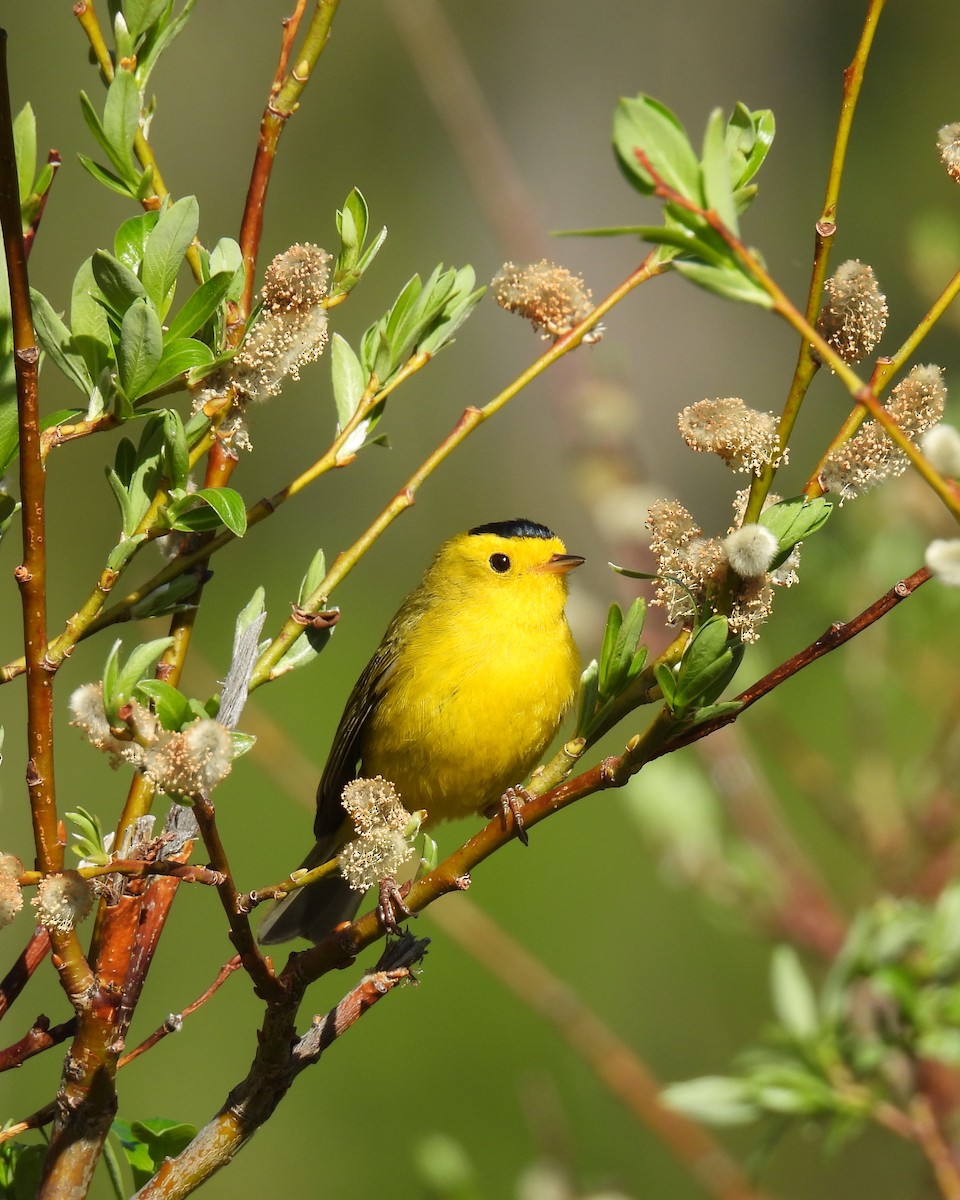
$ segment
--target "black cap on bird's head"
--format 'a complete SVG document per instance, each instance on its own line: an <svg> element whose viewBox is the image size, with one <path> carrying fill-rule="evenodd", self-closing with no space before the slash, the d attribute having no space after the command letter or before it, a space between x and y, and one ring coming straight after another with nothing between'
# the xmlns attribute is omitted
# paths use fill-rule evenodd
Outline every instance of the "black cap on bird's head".
<svg viewBox="0 0 960 1200"><path fill-rule="evenodd" d="M476 535L491 534L506 538L537 538L545 540L553 539L557 536L546 527L542 525L524 518L514 518L516 519L493 522L475 527L468 531L468 535Z"/></svg>

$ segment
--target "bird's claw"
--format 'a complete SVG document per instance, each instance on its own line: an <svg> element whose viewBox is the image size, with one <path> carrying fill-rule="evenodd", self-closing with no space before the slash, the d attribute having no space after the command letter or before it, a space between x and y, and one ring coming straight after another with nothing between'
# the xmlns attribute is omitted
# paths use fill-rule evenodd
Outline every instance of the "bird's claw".
<svg viewBox="0 0 960 1200"><path fill-rule="evenodd" d="M380 881L378 888L378 901L376 910L378 921L386 933L395 935L400 933L400 922L418 916L406 906L404 897L409 890L409 883L400 888L391 876Z"/></svg>
<svg viewBox="0 0 960 1200"><path fill-rule="evenodd" d="M533 798L522 785L508 788L499 801L499 808L505 829L509 827L510 820L512 821L515 833L519 841L525 846L529 845L529 838L522 815L522 807Z"/></svg>

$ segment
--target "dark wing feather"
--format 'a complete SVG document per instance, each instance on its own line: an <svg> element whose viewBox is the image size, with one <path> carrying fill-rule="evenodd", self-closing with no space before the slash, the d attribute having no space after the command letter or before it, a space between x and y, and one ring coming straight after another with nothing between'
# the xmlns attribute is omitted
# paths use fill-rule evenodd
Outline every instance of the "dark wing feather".
<svg viewBox="0 0 960 1200"><path fill-rule="evenodd" d="M339 829L344 816L341 799L344 786L356 777L361 754L361 742L368 719L383 695L398 654L399 638L393 636L396 618L356 683L346 703L318 788L314 835L320 840Z"/></svg>

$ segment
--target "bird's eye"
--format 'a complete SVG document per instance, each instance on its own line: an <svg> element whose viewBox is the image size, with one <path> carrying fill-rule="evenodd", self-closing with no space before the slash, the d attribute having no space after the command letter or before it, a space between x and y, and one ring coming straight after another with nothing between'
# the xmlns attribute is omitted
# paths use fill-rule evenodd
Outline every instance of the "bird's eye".
<svg viewBox="0 0 960 1200"><path fill-rule="evenodd" d="M488 560L492 569L497 573L501 574L505 573L510 569L511 563L509 558L506 554L500 553L493 553Z"/></svg>

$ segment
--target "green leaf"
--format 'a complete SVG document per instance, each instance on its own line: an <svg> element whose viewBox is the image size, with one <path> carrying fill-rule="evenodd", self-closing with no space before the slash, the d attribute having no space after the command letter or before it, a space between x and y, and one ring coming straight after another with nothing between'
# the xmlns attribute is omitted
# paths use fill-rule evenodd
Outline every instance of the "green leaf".
<svg viewBox="0 0 960 1200"><path fill-rule="evenodd" d="M84 168L96 181L111 190L127 198L138 198L136 194L136 185L127 183L118 176L105 168L86 155L78 153L77 157Z"/></svg>
<svg viewBox="0 0 960 1200"><path fill-rule="evenodd" d="M321 547L314 555L301 582L298 594L298 603L302 605L317 591L326 574L325 554Z"/></svg>
<svg viewBox="0 0 960 1200"><path fill-rule="evenodd" d="M187 531L199 531L223 525L238 537L242 537L246 531L246 511L242 497L233 488L204 488L188 494L170 506L167 513L167 518L170 528ZM196 505L209 506L209 511L205 511Z"/></svg>
<svg viewBox="0 0 960 1200"><path fill-rule="evenodd" d="M146 298L140 298L130 305L123 317L117 354L119 379L127 398L133 402L144 393L161 360L163 349L162 329L157 314Z"/></svg>
<svg viewBox="0 0 960 1200"><path fill-rule="evenodd" d="M613 144L619 163L629 181L643 194L652 194L656 185L647 170L641 166L635 152L637 148L642 149L654 169L666 184L697 205L702 207L703 199L700 180L700 166L682 124L668 108L648 95L641 94L632 99L622 98L615 111L613 127Z"/></svg>
<svg viewBox="0 0 960 1200"><path fill-rule="evenodd" d="M708 120L703 146L702 169L705 206L714 211L726 227L736 235L739 231L730 173L730 165L725 125L721 108L716 108L711 114Z"/></svg>
<svg viewBox="0 0 960 1200"><path fill-rule="evenodd" d="M128 219L122 223L114 237L114 251L116 258L135 274L139 272L148 240L160 217L158 212L150 211Z"/></svg>
<svg viewBox="0 0 960 1200"><path fill-rule="evenodd" d="M130 607L130 618L136 620L165 615L194 608L197 604L190 602L190 598L197 589L197 579L193 573L187 573L158 586Z"/></svg>
<svg viewBox="0 0 960 1200"><path fill-rule="evenodd" d="M84 358L91 380L98 380L103 370L113 364L113 349L109 319L102 303L96 298L102 296L92 271L92 259L88 258L79 268L73 282L71 296L70 320L73 348Z"/></svg>
<svg viewBox="0 0 960 1200"><path fill-rule="evenodd" d="M137 646L133 649L123 666L118 668L113 692L114 702L118 709L132 698L141 681L151 674L160 658L167 649L175 643L173 637L164 637L147 642Z"/></svg>
<svg viewBox="0 0 960 1200"><path fill-rule="evenodd" d="M227 295L228 299L235 301L239 299L245 283L245 274L242 253L237 242L229 238L220 238L210 253L209 266L211 278L217 274L226 271L232 275L232 282Z"/></svg>
<svg viewBox="0 0 960 1200"><path fill-rule="evenodd" d="M44 351L60 370L84 395L89 396L94 385L83 356L74 349L70 332L42 294L31 287L30 291L36 334Z"/></svg>
<svg viewBox="0 0 960 1200"><path fill-rule="evenodd" d="M115 257L99 249L93 255L90 261L93 276L108 306L117 316L122 318L134 301L146 298L146 292L139 278Z"/></svg>
<svg viewBox="0 0 960 1200"><path fill-rule="evenodd" d="M773 143L775 132L775 117L771 110L751 111L738 101L727 123L726 138L731 167L731 174L734 188L741 191L758 171Z"/></svg>
<svg viewBox="0 0 960 1200"><path fill-rule="evenodd" d="M162 17L168 6L170 0L123 0L123 12L127 27L132 38L137 39Z"/></svg>
<svg viewBox="0 0 960 1200"><path fill-rule="evenodd" d="M342 429L356 410L364 391L367 379L360 361L346 340L339 333L334 333L330 345L330 354L332 383L339 428Z"/></svg>
<svg viewBox="0 0 960 1200"><path fill-rule="evenodd" d="M218 271L196 289L169 323L166 338L169 342L188 337L200 330L220 307L230 291L233 281L233 271Z"/></svg>
<svg viewBox="0 0 960 1200"><path fill-rule="evenodd" d="M169 309L179 270L187 250L195 237L199 226L199 207L195 196L186 196L174 203L161 214L146 244L140 275L143 284L161 319L165 316Z"/></svg>
<svg viewBox="0 0 960 1200"><path fill-rule="evenodd" d="M732 1077L714 1076L705 1076L700 1078L667 1086L660 1093L660 1101L669 1107L705 1124L720 1126L732 1126L750 1123L760 1115L760 1110L752 1099L750 1086L746 1081Z"/></svg>
<svg viewBox="0 0 960 1200"><path fill-rule="evenodd" d="M786 499L770 506L761 513L758 522L775 534L778 540L778 552L770 568L775 569L783 563L796 545L821 528L829 518L833 510L833 503L822 497L810 499L804 496Z"/></svg>
<svg viewBox="0 0 960 1200"><path fill-rule="evenodd" d="M329 642L335 626L319 629L306 627L288 651L286 651L271 672L271 680L309 664L319 655Z"/></svg>
<svg viewBox="0 0 960 1200"><path fill-rule="evenodd" d="M140 680L136 690L145 702L151 705L164 729L171 731L178 731L195 719L187 697L171 684L154 678Z"/></svg>
<svg viewBox="0 0 960 1200"><path fill-rule="evenodd" d="M183 421L178 412L173 409L164 409L160 415L163 423L164 449L164 474L174 488L183 488L186 484L190 468L188 446Z"/></svg>
<svg viewBox="0 0 960 1200"><path fill-rule="evenodd" d="M130 182L136 181L141 174L134 160L133 145L140 121L140 96L136 78L132 72L120 66L116 71L108 89L104 107L102 127L105 139L102 144L123 179Z"/></svg>
<svg viewBox="0 0 960 1200"><path fill-rule="evenodd" d="M819 1029L820 1021L815 993L805 973L795 950L791 946L781 945L774 950L771 968L771 980L773 1004L778 1020L793 1036L801 1040L807 1040L815 1036Z"/></svg>
<svg viewBox="0 0 960 1200"><path fill-rule="evenodd" d="M119 677L119 653L122 641L118 638L113 644L104 667L102 686L105 713L109 722L114 725L118 719L118 714L121 703L117 695L117 685Z"/></svg>
<svg viewBox="0 0 960 1200"><path fill-rule="evenodd" d="M714 266L701 263L678 260L675 264L675 269L692 282L717 295L733 300L753 304L770 310L773 306L773 301L761 286L744 273L732 266Z"/></svg>
<svg viewBox="0 0 960 1200"><path fill-rule="evenodd" d="M32 108L28 101L13 120L14 149L18 180L19 200L22 206L33 192L36 175L37 145L36 118Z"/></svg>
<svg viewBox="0 0 960 1200"><path fill-rule="evenodd" d="M163 348L162 356L152 375L143 389L141 395L146 395L165 386L178 377L195 368L209 365L214 357L212 350L203 343L191 338L182 338L171 341L167 341Z"/></svg>
<svg viewBox="0 0 960 1200"><path fill-rule="evenodd" d="M133 1173L135 1187L140 1188L154 1175L166 1158L176 1157L196 1136L196 1129L191 1125L175 1121L153 1118L142 1122L134 1121L129 1124L115 1119L111 1128L118 1138Z"/></svg>

